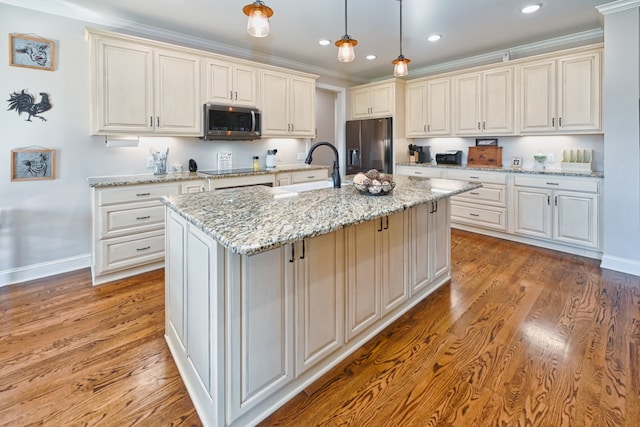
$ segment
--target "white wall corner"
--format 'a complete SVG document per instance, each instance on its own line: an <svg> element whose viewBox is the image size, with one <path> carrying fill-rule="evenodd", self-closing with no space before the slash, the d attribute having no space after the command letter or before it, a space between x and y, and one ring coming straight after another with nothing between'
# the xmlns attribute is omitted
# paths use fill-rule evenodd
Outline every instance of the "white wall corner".
<svg viewBox="0 0 640 427"><path fill-rule="evenodd" d="M640 277L640 261L636 260L623 258L609 255L603 255L602 261L600 267L603 269L607 269L632 275Z"/></svg>
<svg viewBox="0 0 640 427"><path fill-rule="evenodd" d="M86 254L37 264L11 269L0 271L0 287L20 283L54 275L68 272L84 268L90 267L91 263L91 254Z"/></svg>

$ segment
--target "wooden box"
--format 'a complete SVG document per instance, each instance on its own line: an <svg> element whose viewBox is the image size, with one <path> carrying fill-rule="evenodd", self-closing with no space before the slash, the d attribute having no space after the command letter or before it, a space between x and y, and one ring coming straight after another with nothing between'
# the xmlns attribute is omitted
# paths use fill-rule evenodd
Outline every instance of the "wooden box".
<svg viewBox="0 0 640 427"><path fill-rule="evenodd" d="M473 147L469 147L467 165L473 166L502 167L502 147L494 146L475 146Z"/></svg>

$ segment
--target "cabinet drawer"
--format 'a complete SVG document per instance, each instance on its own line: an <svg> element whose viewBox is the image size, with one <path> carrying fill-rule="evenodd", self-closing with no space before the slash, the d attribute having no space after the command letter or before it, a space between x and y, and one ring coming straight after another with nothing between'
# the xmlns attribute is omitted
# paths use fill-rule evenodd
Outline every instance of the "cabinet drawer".
<svg viewBox="0 0 640 427"><path fill-rule="evenodd" d="M186 194L203 192L208 190L208 184L207 180L195 180L191 181L183 182L180 187L181 191L181 194Z"/></svg>
<svg viewBox="0 0 640 427"><path fill-rule="evenodd" d="M322 180L328 178L328 169L318 169L314 170L294 172L291 174L292 184L301 183L311 181Z"/></svg>
<svg viewBox="0 0 640 427"><path fill-rule="evenodd" d="M461 223L504 231L506 230L506 209L497 208L493 209L475 207L462 204L452 201L451 206L451 221L454 222Z"/></svg>
<svg viewBox="0 0 640 427"><path fill-rule="evenodd" d="M447 178L452 179L458 180L478 182L490 184L506 184L506 174L502 173L493 173L481 172L470 170L451 170L447 172Z"/></svg>
<svg viewBox="0 0 640 427"><path fill-rule="evenodd" d="M480 188L468 191L452 198L452 200L462 200L470 202L475 202L497 206L506 207L506 190L505 186L500 186L488 184Z"/></svg>
<svg viewBox="0 0 640 427"><path fill-rule="evenodd" d="M123 186L114 188L97 190L98 205L101 206L118 203L124 203L151 200L159 200L162 196L177 195L179 192L179 185L177 184L158 184L139 186Z"/></svg>
<svg viewBox="0 0 640 427"><path fill-rule="evenodd" d="M100 238L112 237L125 234L137 233L164 228L164 206L159 202L152 202L109 206L100 208Z"/></svg>
<svg viewBox="0 0 640 427"><path fill-rule="evenodd" d="M435 168L431 167L409 166L397 166L396 170L396 174L402 175L415 176L429 178L442 178L442 170Z"/></svg>
<svg viewBox="0 0 640 427"><path fill-rule="evenodd" d="M514 185L519 186L535 187L549 189L555 189L598 193L599 181L596 179L578 179L551 177L553 176L543 177L521 176L515 176L514 181Z"/></svg>
<svg viewBox="0 0 640 427"><path fill-rule="evenodd" d="M165 243L164 230L142 234L138 234L133 237L128 236L103 240L100 242L99 247L102 270L101 272L105 272L129 268L149 263L160 261L164 260L164 247Z"/></svg>

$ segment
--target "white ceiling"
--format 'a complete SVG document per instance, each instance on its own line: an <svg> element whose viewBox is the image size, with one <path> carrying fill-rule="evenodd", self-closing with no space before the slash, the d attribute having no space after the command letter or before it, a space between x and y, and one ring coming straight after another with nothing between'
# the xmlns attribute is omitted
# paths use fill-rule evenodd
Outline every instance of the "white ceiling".
<svg viewBox="0 0 640 427"><path fill-rule="evenodd" d="M251 38L246 31L246 18L241 9L254 0L0 0L0 2L77 18L97 25L118 28L124 31L145 34L197 47L206 47L219 52L264 62L268 55L271 62L359 81L374 80L391 76L392 68L391 61L399 55L399 2L395 0L348 0L348 34L358 40L355 62L342 64L336 60L337 50L333 43L344 34L344 0L264 0L275 11L271 21L271 35L262 39ZM409 78L445 63L451 63L472 57L496 58L507 50L513 58L544 41L553 40L556 45L601 41L601 16L595 8L608 0L403 0L403 54L411 60ZM531 15L520 14L521 7L532 3L542 3L541 11ZM434 33L442 34L442 39L435 43L426 41L426 37ZM322 38L331 39L332 45L322 47L317 43ZM375 61L365 60L367 54L378 55Z"/></svg>

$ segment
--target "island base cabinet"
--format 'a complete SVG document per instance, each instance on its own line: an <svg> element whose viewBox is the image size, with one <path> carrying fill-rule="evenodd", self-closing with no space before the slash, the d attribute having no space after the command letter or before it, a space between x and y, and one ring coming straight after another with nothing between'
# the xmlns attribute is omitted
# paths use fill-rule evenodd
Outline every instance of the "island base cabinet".
<svg viewBox="0 0 640 427"><path fill-rule="evenodd" d="M293 279L292 270L285 268L285 246L249 257L229 253L227 269L228 273L226 326L227 342L227 368L228 382L226 386L227 394L227 422L232 425L236 419L292 380L294 375L293 340L294 325L293 318Z"/></svg>
<svg viewBox="0 0 640 427"><path fill-rule="evenodd" d="M220 302L223 301L223 288L211 285L222 281L223 263L223 249L199 230L192 227L181 217L170 210L166 211L166 237L167 258L165 265L165 319L165 337L177 367L199 415L204 424L210 426L223 425L221 408L219 404L222 393L222 358L218 351L222 346L222 332L219 326L223 324L222 312Z"/></svg>

